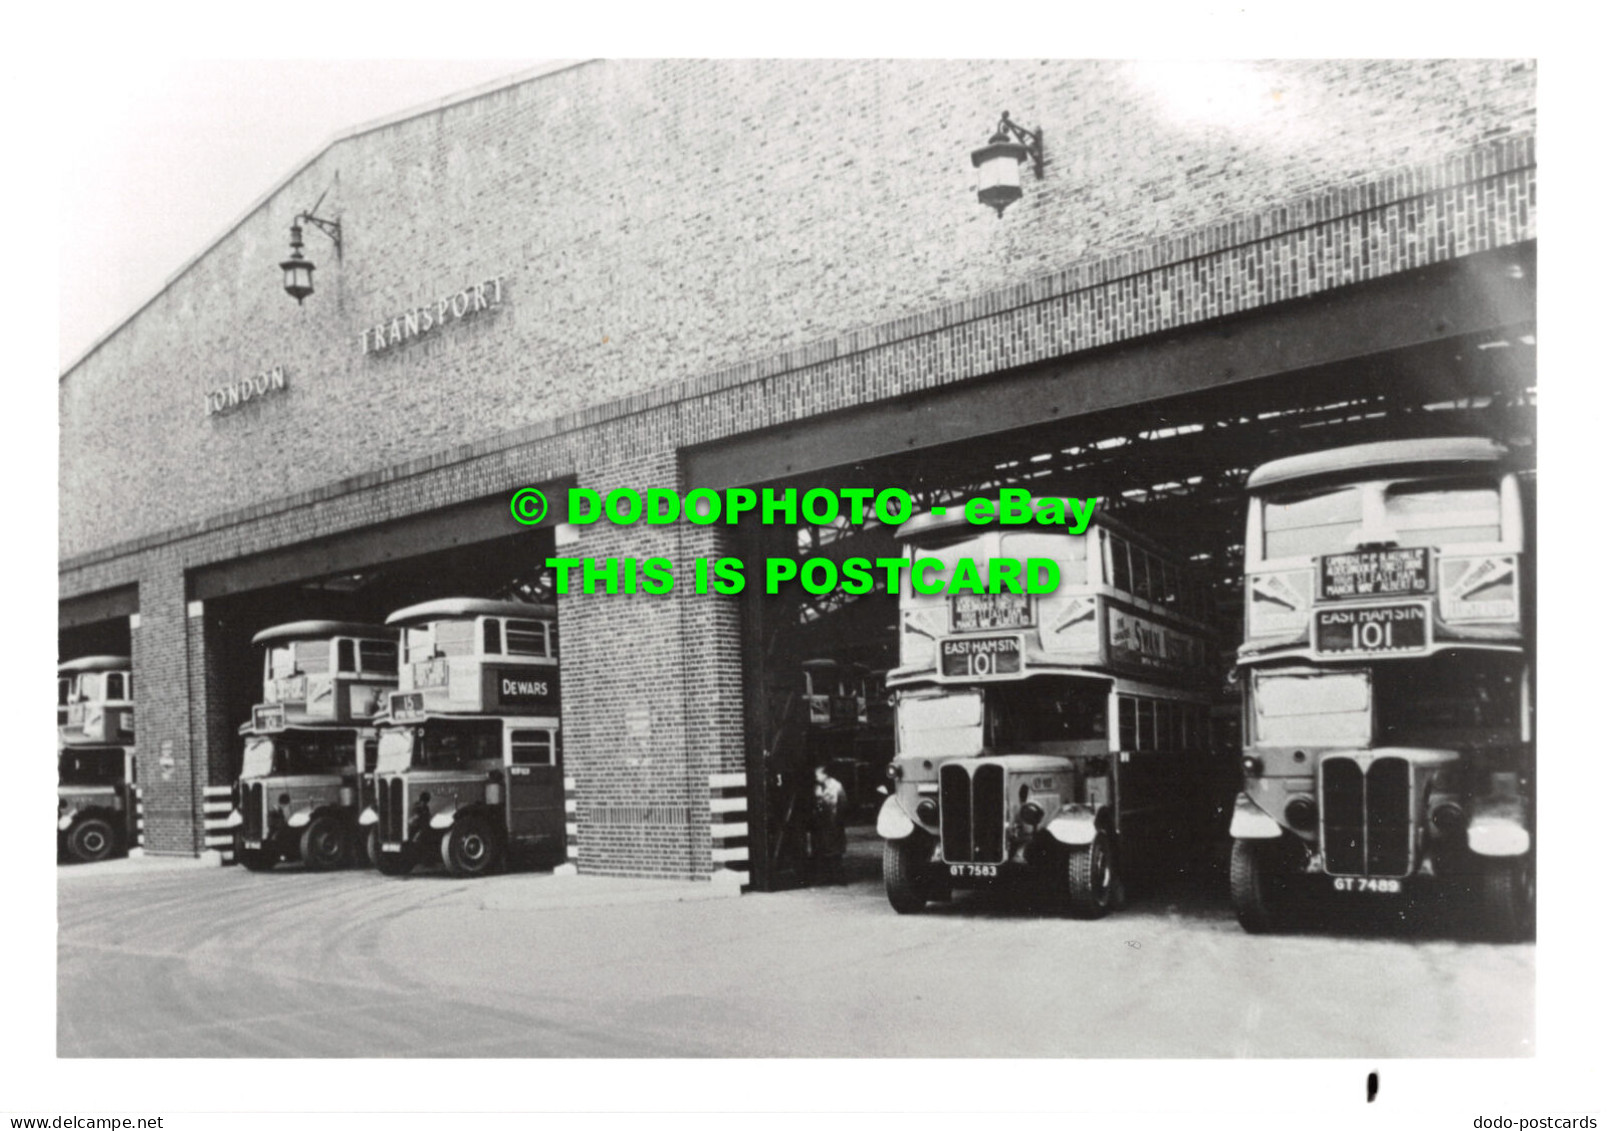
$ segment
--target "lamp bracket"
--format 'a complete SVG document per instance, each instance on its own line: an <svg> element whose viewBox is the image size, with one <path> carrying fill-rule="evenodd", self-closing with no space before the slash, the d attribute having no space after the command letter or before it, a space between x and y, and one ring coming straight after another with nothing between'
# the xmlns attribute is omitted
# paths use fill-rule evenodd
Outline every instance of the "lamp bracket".
<svg viewBox="0 0 1607 1131"><path fill-rule="evenodd" d="M296 222L304 222L314 226L333 242L337 253L337 260L342 259L342 249L341 226L339 221L326 219L316 215L317 210L327 195L330 188L326 187L324 191L312 206L298 215Z"/></svg>
<svg viewBox="0 0 1607 1131"><path fill-rule="evenodd" d="M329 220L315 215L313 211L309 210L300 214L297 218L298 222L310 224L325 234L334 244L337 254L337 259L342 258L342 248L341 225L338 220Z"/></svg>
<svg viewBox="0 0 1607 1131"><path fill-rule="evenodd" d="M1012 137L1026 148L1032 158L1034 171L1037 179L1043 179L1045 165L1042 128L1029 131L1010 120L1009 111L1003 111L992 141L1007 141Z"/></svg>

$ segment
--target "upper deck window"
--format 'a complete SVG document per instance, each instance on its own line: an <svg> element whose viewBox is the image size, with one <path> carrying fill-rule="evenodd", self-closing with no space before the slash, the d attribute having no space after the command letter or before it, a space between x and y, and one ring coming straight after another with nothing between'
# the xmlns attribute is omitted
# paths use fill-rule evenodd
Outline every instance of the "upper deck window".
<svg viewBox="0 0 1607 1131"><path fill-rule="evenodd" d="M396 644L389 641L367 640L358 640L357 645L359 670L365 674L396 675L398 668Z"/></svg>
<svg viewBox="0 0 1607 1131"><path fill-rule="evenodd" d="M125 687L125 674L120 672L108 672L105 677L105 696L108 701L120 701L127 698L127 693Z"/></svg>
<svg viewBox="0 0 1607 1131"><path fill-rule="evenodd" d="M267 649L266 660L269 679L286 678L294 674L295 669L294 654L290 644L273 645Z"/></svg>
<svg viewBox="0 0 1607 1131"><path fill-rule="evenodd" d="M1319 492L1267 497L1263 503L1264 555L1268 559L1335 553L1351 549L1351 538L1362 520L1362 496L1359 488L1353 486Z"/></svg>
<svg viewBox="0 0 1607 1131"><path fill-rule="evenodd" d="M502 642L502 623L499 618L489 617L483 619L483 653L487 655L499 655L503 653Z"/></svg>
<svg viewBox="0 0 1607 1131"><path fill-rule="evenodd" d="M330 657L329 641L325 640L296 641L293 646L296 669L303 674L322 674L329 671Z"/></svg>
<svg viewBox="0 0 1607 1131"><path fill-rule="evenodd" d="M65 677L58 677L58 706L65 706L69 704L70 700L70 680Z"/></svg>
<svg viewBox="0 0 1607 1131"><path fill-rule="evenodd" d="M405 637L408 661L414 663L442 656L466 656L474 654L476 626L473 620L439 621L406 629Z"/></svg>
<svg viewBox="0 0 1607 1131"><path fill-rule="evenodd" d="M506 644L508 654L544 656L551 654L547 643L547 624L538 621L508 620L506 624Z"/></svg>
<svg viewBox="0 0 1607 1131"><path fill-rule="evenodd" d="M1441 545L1500 541L1500 496L1495 483L1479 484L1462 480L1454 482L1414 482L1393 484L1384 493L1386 521L1402 545Z"/></svg>
<svg viewBox="0 0 1607 1131"><path fill-rule="evenodd" d="M1066 563L1081 563L1087 559L1087 535L1074 535L1033 533L1006 533L1001 540L1001 557L1025 560L1030 557L1051 558L1062 565L1061 573L1063 577L1080 584L1085 575L1084 570L1079 568L1065 569Z"/></svg>

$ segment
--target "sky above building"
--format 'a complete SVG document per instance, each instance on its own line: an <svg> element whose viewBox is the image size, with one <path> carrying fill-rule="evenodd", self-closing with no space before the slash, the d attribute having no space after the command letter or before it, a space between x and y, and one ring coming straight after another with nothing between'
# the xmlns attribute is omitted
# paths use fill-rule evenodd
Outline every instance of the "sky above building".
<svg viewBox="0 0 1607 1131"><path fill-rule="evenodd" d="M75 143L66 149L60 179L59 368L65 368L157 292L175 272L221 234L267 190L340 131L526 70L541 60L368 60L253 60L108 63L79 86L62 94L58 121Z"/></svg>

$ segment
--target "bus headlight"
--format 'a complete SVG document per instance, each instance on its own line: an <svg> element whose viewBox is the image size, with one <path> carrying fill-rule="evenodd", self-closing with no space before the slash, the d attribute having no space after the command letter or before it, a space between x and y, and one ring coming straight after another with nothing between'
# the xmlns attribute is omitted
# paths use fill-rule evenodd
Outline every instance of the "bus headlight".
<svg viewBox="0 0 1607 1131"><path fill-rule="evenodd" d="M1029 801L1021 806L1018 813L1020 821L1025 825L1035 827L1043 820L1044 810L1038 803Z"/></svg>
<svg viewBox="0 0 1607 1131"><path fill-rule="evenodd" d="M1314 829L1317 823L1317 807L1310 797L1298 796L1289 801L1284 810L1285 820L1290 828L1302 832L1308 832Z"/></svg>
<svg viewBox="0 0 1607 1131"><path fill-rule="evenodd" d="M1518 619L1516 557L1511 555L1480 555L1464 558L1441 558L1438 563L1440 617L1447 622L1462 621L1514 621Z"/></svg>
<svg viewBox="0 0 1607 1131"><path fill-rule="evenodd" d="M1465 828L1467 819L1463 807L1455 801L1446 801L1435 804L1430 815L1430 819L1435 829L1442 834L1455 832Z"/></svg>
<svg viewBox="0 0 1607 1131"><path fill-rule="evenodd" d="M1305 633L1309 628L1313 574L1309 568L1255 574L1248 577L1246 583L1246 635L1250 638Z"/></svg>
<svg viewBox="0 0 1607 1131"><path fill-rule="evenodd" d="M939 813L938 803L930 798L924 798L916 805L915 814L918 819L925 824L934 825L938 823Z"/></svg>

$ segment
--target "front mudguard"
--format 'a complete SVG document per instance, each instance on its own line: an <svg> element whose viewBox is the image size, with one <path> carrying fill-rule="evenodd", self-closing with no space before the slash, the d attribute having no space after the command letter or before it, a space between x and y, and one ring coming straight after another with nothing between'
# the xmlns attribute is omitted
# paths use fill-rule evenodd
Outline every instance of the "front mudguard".
<svg viewBox="0 0 1607 1131"><path fill-rule="evenodd" d="M1467 831L1467 848L1475 855L1486 857L1518 857L1529 852L1534 842L1529 830L1528 808L1524 799L1513 791L1475 800Z"/></svg>
<svg viewBox="0 0 1607 1131"><path fill-rule="evenodd" d="M1251 800L1247 793L1241 791L1237 796L1229 832L1233 840L1277 839L1282 836L1283 830L1279 823Z"/></svg>
<svg viewBox="0 0 1607 1131"><path fill-rule="evenodd" d="M1110 831L1110 810L1107 806L1094 807L1078 804L1071 804L1063 807L1049 823L1046 831L1059 843L1070 847L1090 845L1099 833Z"/></svg>
<svg viewBox="0 0 1607 1131"><path fill-rule="evenodd" d="M886 798L879 811L876 826L877 833L884 839L892 841L902 840L912 835L918 827L913 818L905 812L896 795Z"/></svg>

